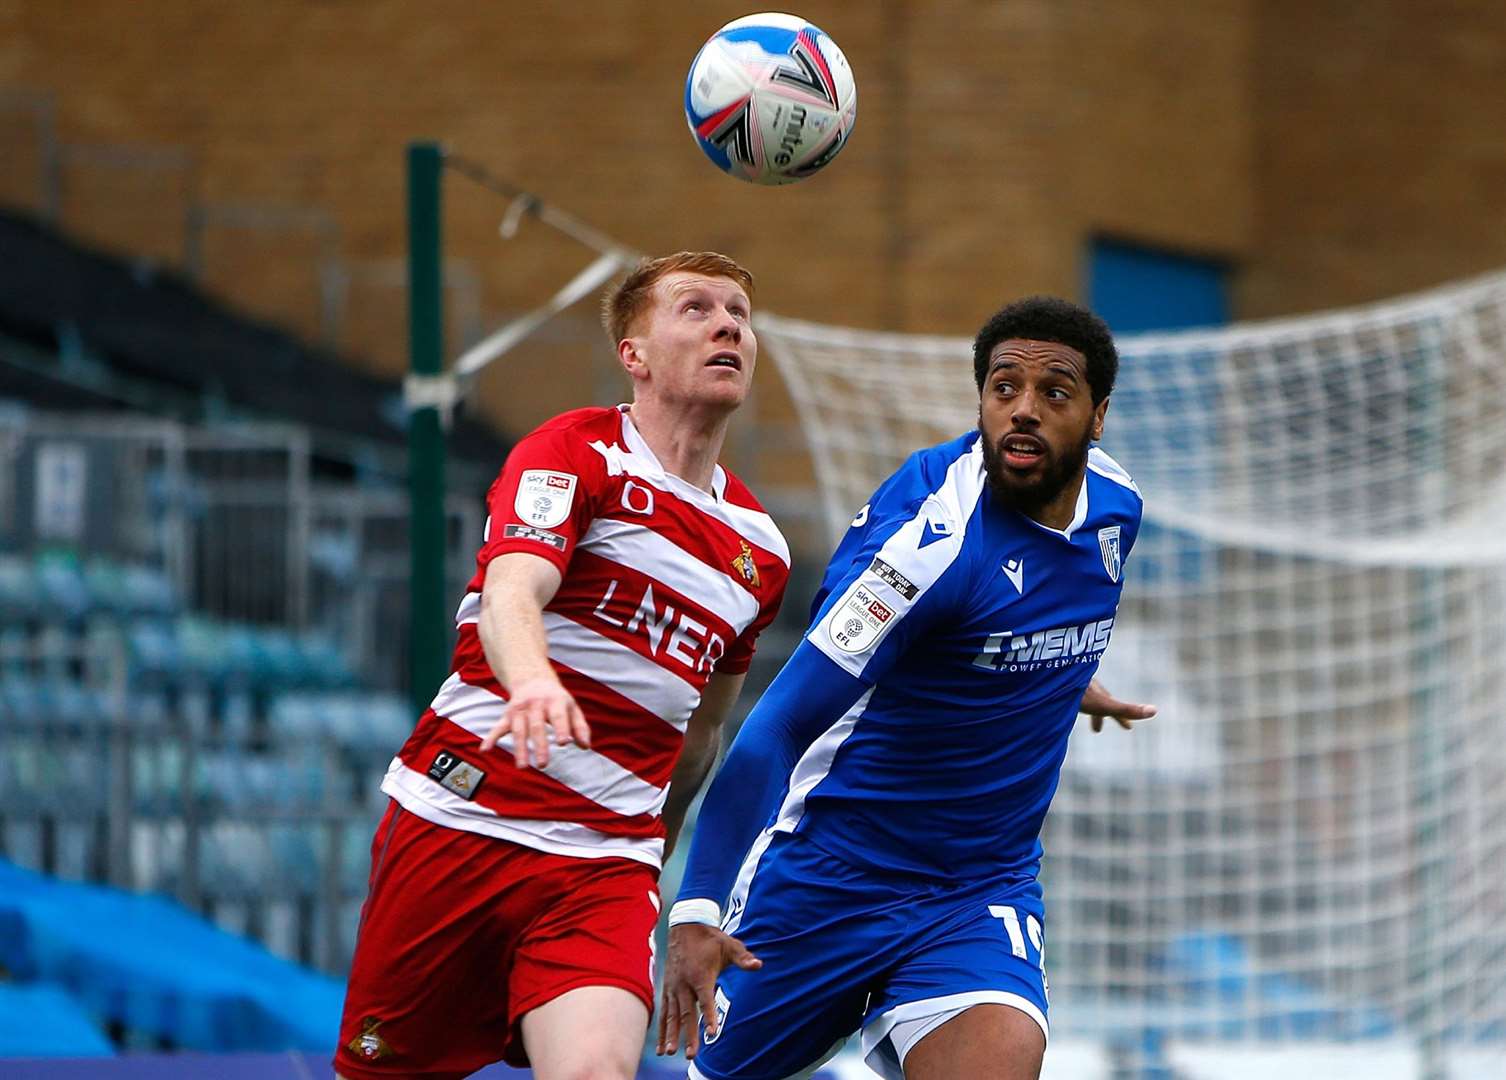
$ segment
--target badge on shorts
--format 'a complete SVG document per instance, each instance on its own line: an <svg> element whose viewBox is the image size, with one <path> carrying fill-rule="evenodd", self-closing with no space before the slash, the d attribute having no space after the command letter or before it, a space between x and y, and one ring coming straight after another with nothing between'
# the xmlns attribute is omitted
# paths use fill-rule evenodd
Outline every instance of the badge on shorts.
<svg viewBox="0 0 1506 1080"><path fill-rule="evenodd" d="M715 1008L716 1030L715 1034L708 1033L705 1029L703 1022L702 1039L703 1045L709 1045L717 1041L725 1029L726 1021L730 1006L730 1002L720 986L716 986L715 995Z"/></svg>
<svg viewBox="0 0 1506 1080"><path fill-rule="evenodd" d="M440 751L427 771L427 775L444 787L463 798L472 799L484 780L485 772L463 760L453 751L446 749Z"/></svg>
<svg viewBox="0 0 1506 1080"><path fill-rule="evenodd" d="M547 529L562 524L569 515L578 478L573 474L548 470L525 470L521 475L515 499L515 511L523 521L536 527Z"/></svg>
<svg viewBox="0 0 1506 1080"><path fill-rule="evenodd" d="M394 1052L376 1030L383 1021L374 1017L365 1017L362 1021L362 1032L347 1044L347 1048L354 1054L366 1060L377 1060L393 1056Z"/></svg>

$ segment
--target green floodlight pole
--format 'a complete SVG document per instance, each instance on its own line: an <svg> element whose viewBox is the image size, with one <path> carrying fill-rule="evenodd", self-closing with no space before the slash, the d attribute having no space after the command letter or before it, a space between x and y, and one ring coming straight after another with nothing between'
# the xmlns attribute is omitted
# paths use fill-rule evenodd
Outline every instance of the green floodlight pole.
<svg viewBox="0 0 1506 1080"><path fill-rule="evenodd" d="M437 143L410 143L407 153L409 335L410 339L410 374L407 386L411 569L410 576L410 691L415 713L423 711L448 672L447 645L444 491L445 438L443 430L443 336L441 210L443 154Z"/></svg>

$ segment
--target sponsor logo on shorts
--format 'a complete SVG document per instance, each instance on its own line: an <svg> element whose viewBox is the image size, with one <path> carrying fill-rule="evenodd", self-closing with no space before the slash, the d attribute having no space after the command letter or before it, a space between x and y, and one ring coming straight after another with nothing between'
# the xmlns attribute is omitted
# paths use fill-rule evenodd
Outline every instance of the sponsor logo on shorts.
<svg viewBox="0 0 1506 1080"><path fill-rule="evenodd" d="M394 1052L377 1030L383 1021L375 1017L367 1017L362 1020L362 1032L347 1044L347 1048L354 1054L366 1060L378 1060L393 1056Z"/></svg>
<svg viewBox="0 0 1506 1080"><path fill-rule="evenodd" d="M880 558L875 557L869 569L878 579L891 587L899 596L908 601L915 598L919 590L913 582Z"/></svg>
<svg viewBox="0 0 1506 1080"><path fill-rule="evenodd" d="M513 524L507 524L504 528L504 537L508 539L520 539L537 541L561 551L567 546L565 537L557 533L527 525Z"/></svg>
<svg viewBox="0 0 1506 1080"><path fill-rule="evenodd" d="M465 799L472 799L484 780L485 772L460 758L454 751L444 749L439 751L426 774L442 786Z"/></svg>

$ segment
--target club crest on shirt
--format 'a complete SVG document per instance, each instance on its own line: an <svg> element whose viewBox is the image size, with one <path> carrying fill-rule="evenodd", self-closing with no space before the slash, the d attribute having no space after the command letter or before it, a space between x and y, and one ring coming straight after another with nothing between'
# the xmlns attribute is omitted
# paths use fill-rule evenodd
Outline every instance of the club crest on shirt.
<svg viewBox="0 0 1506 1080"><path fill-rule="evenodd" d="M1111 581L1118 583L1120 578L1121 566L1120 541L1120 526L1115 525L1098 530L1098 539L1104 567Z"/></svg>
<svg viewBox="0 0 1506 1080"><path fill-rule="evenodd" d="M547 529L562 524L570 514L577 478L574 474L547 470L525 470L521 475L515 498L515 511L524 522L539 528Z"/></svg>
<svg viewBox="0 0 1506 1080"><path fill-rule="evenodd" d="M760 587L760 576L750 546L744 541L740 541L740 554L732 560L732 566L749 586L755 589Z"/></svg>
<svg viewBox="0 0 1506 1080"><path fill-rule="evenodd" d="M346 1047L354 1054L368 1060L377 1060L393 1056L394 1052L384 1039L378 1034L377 1029L383 1021L374 1017L367 1017L362 1019L362 1033L351 1040Z"/></svg>

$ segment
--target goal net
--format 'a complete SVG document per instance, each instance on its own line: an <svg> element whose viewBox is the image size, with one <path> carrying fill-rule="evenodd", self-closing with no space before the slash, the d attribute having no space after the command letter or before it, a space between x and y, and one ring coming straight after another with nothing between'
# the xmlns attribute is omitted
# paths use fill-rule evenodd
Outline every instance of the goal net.
<svg viewBox="0 0 1506 1080"><path fill-rule="evenodd" d="M1200 1075L1197 1053L1307 1054L1308 1065L1258 1075L1357 1075L1366 1052L1388 1058L1399 1076L1506 1076L1506 976L1506 273L1372 307L1210 331L1121 337L1122 364L1102 443L1135 477L1146 498L1145 522L1127 566L1123 604L1100 676L1119 697L1158 703L1161 715L1133 730L1076 733L1044 839L1053 1034L1091 1038L1125 1062ZM758 332L788 385L809 445L832 542L873 490L912 450L953 437L977 422L969 340L846 330L766 316Z"/></svg>

